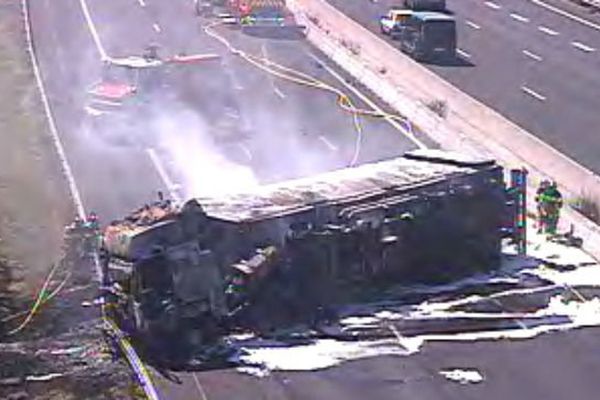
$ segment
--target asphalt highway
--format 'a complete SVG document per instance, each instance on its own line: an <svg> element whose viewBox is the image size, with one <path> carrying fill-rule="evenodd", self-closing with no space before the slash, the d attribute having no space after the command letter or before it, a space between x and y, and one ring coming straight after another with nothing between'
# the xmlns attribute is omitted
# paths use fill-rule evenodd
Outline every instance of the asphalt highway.
<svg viewBox="0 0 600 400"><path fill-rule="evenodd" d="M97 211L103 220L115 218L152 199L158 189L184 198L196 175L202 190L204 179L212 184L235 178L218 169L234 165L250 168L258 182L284 179L348 165L355 156L356 134L351 116L337 107L334 96L270 76L234 56L201 29L207 21L194 17L190 1L129 0L125 1L100 1L41 0L30 3L36 51L53 112L86 209ZM439 343L427 346L418 355L407 357L380 357L347 363L325 371L293 373L275 372L264 379L243 375L232 369L178 373L176 382L155 374L162 399L331 399L335 400L411 398L424 399L495 399L518 398L538 399L593 398L597 390L597 329L542 336L538 339L516 343L505 341L482 343ZM219 53L221 60L168 69L163 97L151 113L141 117L130 133L136 140L123 142L102 136L84 110L87 89L100 78L102 50L112 57L140 54L151 41L159 44L161 55ZM332 85L344 86L310 55L321 56L305 42L255 38L220 26L215 30L238 48L310 74ZM396 155L415 146L403 134L383 121L361 120L364 131L357 163ZM479 385L460 385L439 376L440 368L480 368L486 379ZM189 175L186 165L193 169L206 167L215 180L202 171ZM218 152L218 167L210 166ZM357 106L366 106L352 94ZM348 78L334 68L335 73Z"/></svg>
<svg viewBox="0 0 600 400"><path fill-rule="evenodd" d="M88 0L79 2L41 1L32 4L33 34L49 98L86 208L97 211L105 219L113 219L153 198L157 190L163 190L179 198L198 193L188 187L200 187L202 194L211 191L215 176L226 173L229 166L252 171L254 181L263 182L286 179L346 166L353 161L360 163L397 155L415 146L402 133L386 122L361 119L362 134L359 151L355 158L357 138L352 116L336 106L336 98L332 94L277 79L234 56L220 43L205 33L201 27L211 22L194 17L191 1L136 1L112 2ZM139 55L152 43L159 45L159 55L166 57L182 54L218 54L221 59L193 64L172 66L167 70L162 91L149 114L140 116L126 134L117 131L99 132L91 117L84 112L87 89L100 79L102 53L114 58ZM310 57L317 52L303 41L279 41L251 37L225 27L214 27L216 31L237 47L317 77L331 85L342 86L340 82ZM235 189L236 175L228 183ZM365 107L359 99L355 99L357 106ZM218 167L210 163L216 156Z"/></svg>
<svg viewBox="0 0 600 400"><path fill-rule="evenodd" d="M460 89L476 98L596 173L600 173L600 142L597 138L597 128L600 124L600 115L597 111L600 105L600 80L597 73L600 63L600 25L596 17L588 15L567 2L559 1L509 0L498 2L479 0L447 1L448 7L457 17L459 60L449 65L425 65L431 70ZM398 1L329 0L329 2L358 22L379 34L378 19L392 6L398 6Z"/></svg>

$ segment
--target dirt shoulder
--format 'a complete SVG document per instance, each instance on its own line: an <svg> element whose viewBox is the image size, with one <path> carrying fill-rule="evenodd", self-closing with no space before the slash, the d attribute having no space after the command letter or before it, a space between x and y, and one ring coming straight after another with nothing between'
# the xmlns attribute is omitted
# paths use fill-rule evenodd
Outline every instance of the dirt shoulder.
<svg viewBox="0 0 600 400"><path fill-rule="evenodd" d="M0 254L4 259L4 265L10 264L15 290L26 293L38 285L51 264L60 258L63 228L73 213L65 182L53 145L32 70L27 46L20 1L0 2Z"/></svg>

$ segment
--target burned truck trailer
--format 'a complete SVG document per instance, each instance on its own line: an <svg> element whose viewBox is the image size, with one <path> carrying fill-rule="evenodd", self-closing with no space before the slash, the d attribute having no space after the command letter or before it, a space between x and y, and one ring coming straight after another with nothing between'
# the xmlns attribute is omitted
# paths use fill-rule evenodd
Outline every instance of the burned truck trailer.
<svg viewBox="0 0 600 400"><path fill-rule="evenodd" d="M179 335L193 331L197 342L206 343L251 315L261 312L268 318L286 314L295 315L346 301L359 289L383 284L413 282L440 282L499 266L502 238L517 239L515 191L505 185L502 167L491 160L472 160L441 152L415 151L398 158L335 171L296 180L263 186L251 192L190 200L179 207L165 201L143 207L122 220L113 222L104 232L102 255L106 284L118 288L123 320L132 321L132 330L146 334Z"/></svg>

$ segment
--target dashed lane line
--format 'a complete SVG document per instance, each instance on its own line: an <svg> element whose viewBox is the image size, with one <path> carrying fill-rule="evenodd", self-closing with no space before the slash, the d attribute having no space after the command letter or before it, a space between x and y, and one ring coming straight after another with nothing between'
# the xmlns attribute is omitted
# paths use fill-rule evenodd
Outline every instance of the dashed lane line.
<svg viewBox="0 0 600 400"><path fill-rule="evenodd" d="M459 55L465 58L471 58L471 55L467 52L459 48L457 48L456 51Z"/></svg>
<svg viewBox="0 0 600 400"><path fill-rule="evenodd" d="M322 143L323 143L332 151L336 151L338 150L337 146L336 146L324 136L320 134L319 139Z"/></svg>
<svg viewBox="0 0 600 400"><path fill-rule="evenodd" d="M177 185L175 185L167 173L155 150L151 148L147 148L146 151L158 173L169 193L172 199L179 204L182 204L182 199L177 192Z"/></svg>
<svg viewBox="0 0 600 400"><path fill-rule="evenodd" d="M525 23L527 23L530 21L529 18L526 17L516 13L512 13L511 12L510 17L517 21Z"/></svg>
<svg viewBox="0 0 600 400"><path fill-rule="evenodd" d="M552 29L542 25L541 24L538 28L538 30L551 36L558 36L559 34L560 33Z"/></svg>
<svg viewBox="0 0 600 400"><path fill-rule="evenodd" d="M139 5L142 7L146 7L146 2L143 0L138 0Z"/></svg>
<svg viewBox="0 0 600 400"><path fill-rule="evenodd" d="M83 12L86 23L91 34L94 42L101 57L102 61L108 60L109 58L101 42L98 32L94 23L91 16L86 0L80 0L80 4Z"/></svg>
<svg viewBox="0 0 600 400"><path fill-rule="evenodd" d="M162 32L161 31L161 28L160 27L157 23L153 23L153 29L158 33Z"/></svg>
<svg viewBox="0 0 600 400"><path fill-rule="evenodd" d="M493 9L496 10L501 9L502 7L502 6L498 4L491 1L486 1L484 4L488 7Z"/></svg>
<svg viewBox="0 0 600 400"><path fill-rule="evenodd" d="M534 53L527 50L522 50L522 53L528 57L536 61L540 62L544 59L542 57Z"/></svg>
<svg viewBox="0 0 600 400"><path fill-rule="evenodd" d="M192 374L195 385L199 392L201 396L201 400L208 400L208 398L205 391L199 381L195 372L192 373Z"/></svg>
<svg viewBox="0 0 600 400"><path fill-rule="evenodd" d="M587 53L590 53L595 51L596 49L594 48L577 41L574 41L570 44L576 48Z"/></svg>
<svg viewBox="0 0 600 400"><path fill-rule="evenodd" d="M476 30L482 29L481 28L481 26L472 21L468 20L466 20L465 23L472 28Z"/></svg>
<svg viewBox="0 0 600 400"><path fill-rule="evenodd" d="M545 101L546 99L546 97L537 92L532 89L527 87L528 86L521 86L521 90L525 93L531 96L540 101Z"/></svg>
<svg viewBox="0 0 600 400"><path fill-rule="evenodd" d="M244 153L250 162L251 161L253 160L253 156L250 150L246 145L242 143L238 143L238 145L240 148Z"/></svg>

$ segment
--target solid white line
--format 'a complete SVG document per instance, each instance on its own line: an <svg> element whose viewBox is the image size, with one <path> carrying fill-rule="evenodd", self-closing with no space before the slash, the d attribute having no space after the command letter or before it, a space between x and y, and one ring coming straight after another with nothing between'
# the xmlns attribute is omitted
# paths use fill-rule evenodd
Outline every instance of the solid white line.
<svg viewBox="0 0 600 400"><path fill-rule="evenodd" d="M542 61L542 57L538 55L527 50L523 50L522 53L527 56L537 61Z"/></svg>
<svg viewBox="0 0 600 400"><path fill-rule="evenodd" d="M502 7L498 4L490 1L486 1L484 4L489 7L496 10L500 9Z"/></svg>
<svg viewBox="0 0 600 400"><path fill-rule="evenodd" d="M319 139L332 151L337 151L338 149L334 144L325 137L321 135L320 134Z"/></svg>
<svg viewBox="0 0 600 400"><path fill-rule="evenodd" d="M138 4L139 3L141 7L146 7L146 4L144 0L138 0Z"/></svg>
<svg viewBox="0 0 600 400"><path fill-rule="evenodd" d="M162 32L161 31L161 30L160 26L156 23L153 24L153 29L158 33Z"/></svg>
<svg viewBox="0 0 600 400"><path fill-rule="evenodd" d="M529 18L523 16L516 13L512 13L511 12L510 17L520 22L524 22L525 23L529 22Z"/></svg>
<svg viewBox="0 0 600 400"><path fill-rule="evenodd" d="M202 400L208 400L208 398L204 390L197 377L195 372L192 374L196 387L201 395L202 396Z"/></svg>
<svg viewBox="0 0 600 400"><path fill-rule="evenodd" d="M571 44L576 48L583 51L588 53L593 52L596 50L595 48L588 46L582 43L577 41L573 41Z"/></svg>
<svg viewBox="0 0 600 400"><path fill-rule="evenodd" d="M553 30L547 27L541 25L541 26L538 27L538 30L551 36L555 36L559 35L559 32Z"/></svg>
<svg viewBox="0 0 600 400"><path fill-rule="evenodd" d="M370 107L377 112L381 114L385 114L384 111L365 95L360 92L360 91L350 84L334 70L325 64L325 62L313 54L309 52L310 57L317 61L320 65L343 85L351 91L362 100ZM395 128L402 133L418 147L424 149L428 147L423 142L416 138L411 130L408 130L402 126L397 121L387 116L383 118Z"/></svg>
<svg viewBox="0 0 600 400"><path fill-rule="evenodd" d="M176 202L180 204L182 203L182 199L176 191L177 186L173 182L168 175L159 158L155 151L151 148L147 148L146 151L150 158L158 173L166 187L172 199Z"/></svg>
<svg viewBox="0 0 600 400"><path fill-rule="evenodd" d="M109 58L101 42L99 35L91 17L87 4L85 0L80 0L80 4L88 27L93 39L102 60L103 61L108 60Z"/></svg>
<svg viewBox="0 0 600 400"><path fill-rule="evenodd" d="M471 58L471 55L465 51L457 47L456 52L463 57L467 58Z"/></svg>
<svg viewBox="0 0 600 400"><path fill-rule="evenodd" d="M465 22L466 24L474 29L479 30L481 27L477 24L469 20L466 20Z"/></svg>
<svg viewBox="0 0 600 400"><path fill-rule="evenodd" d="M545 8L550 11L554 12L565 17L580 23L590 28L600 31L600 25L594 23L590 21L572 14L568 12L539 0L529 0L539 6Z"/></svg>
<svg viewBox="0 0 600 400"><path fill-rule="evenodd" d="M521 89L524 92L535 98L540 101L545 101L546 99L546 97L531 89L525 86L522 86Z"/></svg>
<svg viewBox="0 0 600 400"><path fill-rule="evenodd" d="M251 152L249 148L245 145L242 143L238 143L238 145L245 154L249 160L250 161L252 161L253 157Z"/></svg>
<svg viewBox="0 0 600 400"><path fill-rule="evenodd" d="M82 220L86 220L86 214L82 199L65 152L64 147L61 141L58 131L45 89L37 60L33 47L33 42L30 23L30 18L28 4L28 0L22 0L21 4L25 27L28 52L29 53L36 82L41 98L52 139L55 148L64 174L66 178L70 193L78 215Z"/></svg>

